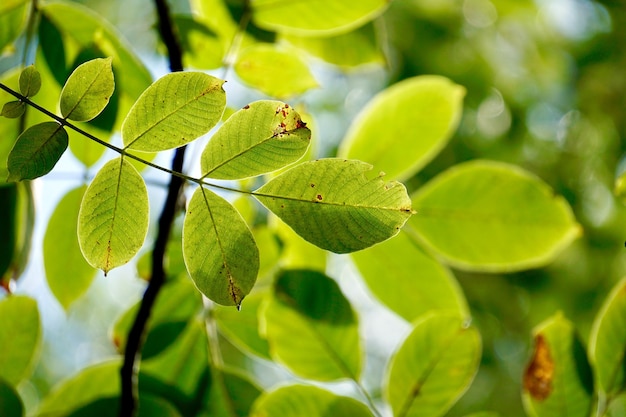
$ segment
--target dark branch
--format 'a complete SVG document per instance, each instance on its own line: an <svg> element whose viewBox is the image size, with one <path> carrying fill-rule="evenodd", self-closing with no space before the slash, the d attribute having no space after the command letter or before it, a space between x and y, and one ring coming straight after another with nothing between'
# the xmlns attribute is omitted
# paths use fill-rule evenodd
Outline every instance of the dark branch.
<svg viewBox="0 0 626 417"><path fill-rule="evenodd" d="M139 310L128 336L124 356L124 362L121 369L121 386L120 417L131 417L135 414L137 398L136 391L136 364L140 357L140 352L146 327L153 306L166 278L166 272L164 266L165 253L172 226L178 207L178 201L184 185L184 180L176 176L171 176L168 188L168 193L158 223L158 231L152 254L152 275L141 302ZM158 17L159 32L168 52L171 72L183 71L181 48L175 34L168 7L165 0L155 0ZM176 150L172 163L172 171L182 172L185 152L184 146Z"/></svg>

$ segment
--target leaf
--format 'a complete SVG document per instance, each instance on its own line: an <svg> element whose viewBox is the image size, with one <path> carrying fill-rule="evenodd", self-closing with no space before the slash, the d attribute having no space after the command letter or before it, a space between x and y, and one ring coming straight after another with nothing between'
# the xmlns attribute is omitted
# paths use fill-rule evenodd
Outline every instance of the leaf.
<svg viewBox="0 0 626 417"><path fill-rule="evenodd" d="M254 402L262 393L261 389L254 384L244 376L230 371L218 371L214 376L213 383L203 403L207 405L206 409L201 412L198 417L248 417L252 406Z"/></svg>
<svg viewBox="0 0 626 417"><path fill-rule="evenodd" d="M613 289L603 305L595 320L591 333L589 346L590 358L594 368L599 388L609 397L615 396L619 391L626 391L626 278L623 278Z"/></svg>
<svg viewBox="0 0 626 417"><path fill-rule="evenodd" d="M296 111L286 103L265 100L251 103L231 116L211 139L201 155L201 168L203 177L223 179L240 179L259 175L279 169L300 159L306 152L309 146L311 133Z"/></svg>
<svg viewBox="0 0 626 417"><path fill-rule="evenodd" d="M35 415L49 417L64 417L73 411L85 406L99 399L108 398L119 395L120 389L119 371L121 364L120 360L116 359L85 368L78 373L60 383L51 390L49 394L44 397L37 410Z"/></svg>
<svg viewBox="0 0 626 417"><path fill-rule="evenodd" d="M45 175L51 171L67 148L68 144L68 136L64 128L56 122L45 122L30 127L19 136L9 155L7 165L9 172L8 181L19 181L29 179L34 179Z"/></svg>
<svg viewBox="0 0 626 417"><path fill-rule="evenodd" d="M545 265L580 234L580 226L576 223L570 208L562 197L554 196L553 191L543 182L531 174L515 166L491 161L472 161L457 165L441 174L423 187L413 197L413 205L418 214L409 223L429 249L455 267L476 271L512 271Z"/></svg>
<svg viewBox="0 0 626 417"><path fill-rule="evenodd" d="M586 417L590 415L592 404L593 381L591 371L584 349L571 323L559 313L543 322L533 331L534 337L534 351L525 370L523 380L523 404L529 416L540 417L579 417Z"/></svg>
<svg viewBox="0 0 626 417"><path fill-rule="evenodd" d="M393 410L394 417L433 416L443 416L457 400L468 388L478 369L481 349L480 336L475 327L469 327L459 316L444 314L430 314L417 321L411 333L405 340L390 362L385 394Z"/></svg>
<svg viewBox="0 0 626 417"><path fill-rule="evenodd" d="M462 112L462 102L466 89L441 76L419 76L402 81L388 88L374 97L355 119L346 135L338 154L342 157L366 161L384 172L392 179L407 179L429 162L443 149L459 124Z"/></svg>
<svg viewBox="0 0 626 417"><path fill-rule="evenodd" d="M174 406L162 399L149 396L140 392L139 395L137 411L137 417L180 417L180 415ZM67 417L108 417L113 415L117 415L120 403L120 399L116 397L107 397L105 398L99 398L83 406L72 411Z"/></svg>
<svg viewBox="0 0 626 417"><path fill-rule="evenodd" d="M254 196L306 240L322 248L338 253L346 253L366 248L396 235L412 213L410 202L403 185L394 181L385 183L380 176L370 179L365 175L372 167L364 162L335 159L321 159L300 164L273 179L255 191Z"/></svg>
<svg viewBox="0 0 626 417"><path fill-rule="evenodd" d="M0 184L0 285L6 289L10 287L11 280L17 280L25 269L29 257L34 227L34 219L35 215L33 194L30 182Z"/></svg>
<svg viewBox="0 0 626 417"><path fill-rule="evenodd" d="M301 94L310 89L318 87L318 83L311 73L307 65L294 50L290 50L270 44L255 44L245 49L240 52L234 65L235 71L243 82L272 97L286 98Z"/></svg>
<svg viewBox="0 0 626 417"><path fill-rule="evenodd" d="M3 0L0 6L0 53L8 46L13 43L23 29L26 22L28 6L31 3L27 0Z"/></svg>
<svg viewBox="0 0 626 417"><path fill-rule="evenodd" d="M0 346L2 346L2 355L0 355L0 379L4 380L9 384L14 387L24 379L30 375L37 355L39 351L42 335L39 314L36 301L26 296L13 295L0 300L0 316L3 324L0 328Z"/></svg>
<svg viewBox="0 0 626 417"><path fill-rule="evenodd" d="M112 269L126 263L135 256L143 244L147 233L149 220L149 206L146 185L142 178L133 166L122 157L118 157L106 163L96 175L85 193L80 209L78 219L78 237L81 250L87 261L92 266L103 270L105 274Z"/></svg>
<svg viewBox="0 0 626 417"><path fill-rule="evenodd" d="M12 386L2 379L0 379L0 409L3 413L3 417L24 417L24 407L21 399L18 394Z"/></svg>
<svg viewBox="0 0 626 417"><path fill-rule="evenodd" d="M39 91L41 87L41 76L37 70L32 64L23 70L20 74L19 79L19 85L20 91L22 95L28 97L32 97L36 95Z"/></svg>
<svg viewBox="0 0 626 417"><path fill-rule="evenodd" d="M259 267L259 254L251 232L242 217L230 203L203 187L199 187L194 193L189 203L183 227L183 255L190 277L202 293L215 302L223 305L240 306L242 300L251 290L256 280Z"/></svg>
<svg viewBox="0 0 626 417"><path fill-rule="evenodd" d="M49 220L43 242L43 258L48 286L56 298L66 310L77 299L86 292L95 276L95 271L85 260L80 249L77 234L78 215L81 203L86 187L81 186L68 192L57 205Z"/></svg>
<svg viewBox="0 0 626 417"><path fill-rule="evenodd" d="M179 72L169 74L161 78L147 88L131 108L122 126L122 136L125 148L151 152L156 152L182 146L194 140L207 132L220 120L225 104L225 93L222 87L224 81L203 73L195 72Z"/></svg>
<svg viewBox="0 0 626 417"><path fill-rule="evenodd" d="M2 108L1 114L3 117L15 119L21 117L25 112L26 107L24 102L20 101L11 101L4 104Z"/></svg>
<svg viewBox="0 0 626 417"><path fill-rule="evenodd" d="M265 417L269 416L292 417L333 417L337 416L364 417L372 417L370 410L363 404L351 398L337 395L321 388L303 385L289 385L264 394L255 402L250 417Z"/></svg>
<svg viewBox="0 0 626 417"><path fill-rule="evenodd" d="M444 266L424 253L410 238L406 233L401 233L394 238L366 250L351 255L362 276L372 293L388 307L409 322L430 311L455 313L462 318L469 318L469 310L462 291L452 273Z"/></svg>
<svg viewBox="0 0 626 417"><path fill-rule="evenodd" d="M72 73L63 87L60 98L60 110L64 118L76 121L87 121L92 119L102 112L109 102L115 88L112 67L112 58L98 58L79 65Z"/></svg>
<svg viewBox="0 0 626 417"><path fill-rule="evenodd" d="M304 35L330 35L345 32L364 24L382 13L389 2L388 0L361 0L357 2L347 2L343 0L311 0L303 2L287 2L275 0L251 0L254 23L260 27L273 31Z"/></svg>
<svg viewBox="0 0 626 417"><path fill-rule="evenodd" d="M191 67L203 69L213 69L218 68L223 64L224 49L222 44L216 34L206 25L195 17L178 15L173 18L180 35L181 44L183 51L183 59L186 65Z"/></svg>
<svg viewBox="0 0 626 417"><path fill-rule="evenodd" d="M329 381L345 378L357 380L361 372L362 352L359 338L357 317L349 303L333 280L318 272L303 270L286 270L277 279L272 296L268 301L263 311L262 326L269 343L271 355L286 366L299 377L322 381Z"/></svg>

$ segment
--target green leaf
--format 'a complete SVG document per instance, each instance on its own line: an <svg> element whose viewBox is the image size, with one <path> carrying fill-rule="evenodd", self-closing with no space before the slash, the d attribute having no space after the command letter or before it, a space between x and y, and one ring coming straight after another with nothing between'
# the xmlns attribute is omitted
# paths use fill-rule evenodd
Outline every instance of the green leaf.
<svg viewBox="0 0 626 417"><path fill-rule="evenodd" d="M395 181L386 182L379 176L370 179L366 174L372 169L370 165L362 162L337 159L324 159L302 163L274 178L255 192L254 196L305 239L322 248L338 253L346 253L366 248L396 235L412 213L410 201L403 185Z"/></svg>
<svg viewBox="0 0 626 417"><path fill-rule="evenodd" d="M439 76L419 76L402 81L388 88L374 97L357 117L348 131L339 151L339 156L347 158L362 160L372 164L378 169L383 171L392 179L405 179L410 177L436 156L447 143L459 124L462 112L462 101L465 94L465 87L452 83L449 79Z"/></svg>
<svg viewBox="0 0 626 417"><path fill-rule="evenodd" d="M102 112L109 102L115 88L112 67L112 58L98 58L79 65L72 73L63 87L60 98L60 110L64 118L76 121L87 121L92 119Z"/></svg>
<svg viewBox="0 0 626 417"><path fill-rule="evenodd" d="M19 136L10 153L8 159L8 166L9 174L8 181L19 181L29 179L34 179L45 175L51 171L67 148L68 144L68 136L64 128L56 122L45 122L30 127Z"/></svg>
<svg viewBox="0 0 626 417"><path fill-rule="evenodd" d="M57 205L49 220L43 242L43 256L47 282L50 289L56 298L66 310L77 299L86 292L95 276L95 271L85 260L80 249L77 234L78 215L81 203L86 187L81 186L68 192Z"/></svg>
<svg viewBox="0 0 626 417"><path fill-rule="evenodd" d="M137 411L137 417L180 417L179 413L173 405L163 399L150 396L140 392L139 395ZM106 398L99 398L72 411L67 417L109 417L117 414L119 409L120 399L117 397L108 397Z"/></svg>
<svg viewBox="0 0 626 417"><path fill-rule="evenodd" d="M27 0L3 0L0 6L0 53L15 40L23 29L24 25L26 22L28 6L31 3Z"/></svg>
<svg viewBox="0 0 626 417"><path fill-rule="evenodd" d="M280 266L286 269L309 269L322 271L326 271L328 252L303 239L292 229L279 218L272 215L270 219L283 246L280 261Z"/></svg>
<svg viewBox="0 0 626 417"><path fill-rule="evenodd" d="M484 412L479 412L470 414L465 416L466 417L499 417L499 414L495 412L482 411Z"/></svg>
<svg viewBox="0 0 626 417"><path fill-rule="evenodd" d="M195 72L180 72L166 75L155 82L142 94L132 107L122 125L122 135L125 148L143 151L156 152L182 146L194 140L209 131L220 119L225 106L225 93L222 87L224 81L203 73Z"/></svg>
<svg viewBox="0 0 626 417"><path fill-rule="evenodd" d="M37 410L35 415L49 417L65 417L73 411L85 406L99 399L118 396L120 391L120 384L119 375L121 362L117 359L106 362L85 368L75 375L63 381L51 390L49 394L44 397Z"/></svg>
<svg viewBox="0 0 626 417"><path fill-rule="evenodd" d="M252 406L255 401L262 393L261 389L251 382L244 376L233 372L225 371L220 371L215 373L211 387L203 404L207 404L206 409L201 412L198 417L248 417Z"/></svg>
<svg viewBox="0 0 626 417"><path fill-rule="evenodd" d="M211 139L201 155L201 168L203 177L223 179L238 179L260 175L279 169L300 159L306 152L309 146L311 133L292 106L277 101L258 101L246 106L231 116Z"/></svg>
<svg viewBox="0 0 626 417"><path fill-rule="evenodd" d="M36 301L28 297L13 295L0 301L0 317L2 317L2 326L0 326L0 346L2 346L2 353L0 357L0 378L14 387L25 378L29 376L38 353L42 337L40 323L40 319Z"/></svg>
<svg viewBox="0 0 626 417"><path fill-rule="evenodd" d="M321 381L329 381L345 378L357 380L361 372L362 354L359 337L357 317L348 301L341 292L335 281L318 272L303 270L286 270L277 279L273 294L269 299L263 312L262 325L269 343L271 355L285 365L298 376Z"/></svg>
<svg viewBox="0 0 626 417"><path fill-rule="evenodd" d="M23 127L21 124L19 119L4 119L0 124L0 137L5 138L0 141L0 182L4 182L8 175L7 164L8 156L18 137L23 131ZM0 76L0 82L8 86L17 86L19 73L16 71L10 71ZM0 91L0 103L5 103L13 100L16 98L1 89Z"/></svg>
<svg viewBox="0 0 626 417"><path fill-rule="evenodd" d="M512 271L545 265L580 234L580 227L575 221L571 209L563 198L555 195L547 185L531 174L515 166L491 161L473 161L457 165L441 174L419 190L413 198L413 206L418 213L409 222L426 246L451 265L468 270L485 271Z"/></svg>
<svg viewBox="0 0 626 417"><path fill-rule="evenodd" d="M273 31L290 33L302 35L330 35L345 32L362 25L380 15L385 9L390 0L361 0L357 2L347 2L343 0L312 0L300 2L287 2L275 0L251 0L254 22L260 27Z"/></svg>
<svg viewBox="0 0 626 417"><path fill-rule="evenodd" d="M416 322L412 331L390 362L385 394L393 410L394 417L433 416L443 416L469 386L479 366L481 346L479 332L474 328L468 326L459 316L443 314L431 314Z"/></svg>
<svg viewBox="0 0 626 417"><path fill-rule="evenodd" d="M593 386L592 373L584 348L575 331L573 324L559 313L540 324L533 332L534 336L534 351L524 373L523 384L523 403L528 415L532 417L588 417L591 411Z"/></svg>
<svg viewBox="0 0 626 417"><path fill-rule="evenodd" d="M1 409L4 417L24 417L24 407L21 399L15 389L5 381L0 378L0 411Z"/></svg>
<svg viewBox="0 0 626 417"><path fill-rule="evenodd" d="M85 193L80 209L78 219L78 237L81 250L87 262L94 267L101 269L106 273L116 267L124 264L134 257L143 244L147 233L149 220L149 206L146 185L142 178L133 166L122 157L107 162L96 175Z"/></svg>
<svg viewBox="0 0 626 417"><path fill-rule="evenodd" d="M183 256L190 276L200 291L209 298L219 304L240 306L242 300L251 290L256 280L259 267L259 253L251 232L242 217L230 203L203 187L199 187L194 193L189 203L183 227Z"/></svg>
<svg viewBox="0 0 626 417"><path fill-rule="evenodd" d="M183 50L183 60L186 67L190 67L202 69L213 69L218 68L223 64L224 48L216 33L211 30L208 26L194 17L177 15L179 16L174 16L174 22L180 34L181 45Z"/></svg>
<svg viewBox="0 0 626 417"><path fill-rule="evenodd" d="M32 190L30 182L0 184L0 287L9 288L10 281L18 279L25 268L29 257L34 226L35 211Z"/></svg>
<svg viewBox="0 0 626 417"><path fill-rule="evenodd" d="M26 108L24 102L20 101L11 101L4 104L2 108L1 115L7 118L17 118L21 117L24 113Z"/></svg>
<svg viewBox="0 0 626 417"><path fill-rule="evenodd" d="M612 290L595 320L591 333L589 346L590 358L595 370L599 388L609 397L626 390L626 278L623 278Z"/></svg>
<svg viewBox="0 0 626 417"><path fill-rule="evenodd" d="M351 255L361 274L372 293L388 307L409 322L430 311L446 311L454 313L463 318L469 318L469 310L461 289L451 272L444 266L423 252L406 233L401 233L394 238L366 250Z"/></svg>
<svg viewBox="0 0 626 417"><path fill-rule="evenodd" d="M20 74L19 81L19 85L20 91L22 95L28 97L32 97L36 95L39 91L41 87L41 76L37 70L32 64L23 70Z"/></svg>
<svg viewBox="0 0 626 417"><path fill-rule="evenodd" d="M289 385L264 394L255 402L250 417L278 416L283 417L336 417L340 416L361 417L372 417L370 410L363 404L351 398L340 396L328 391L314 386L298 385Z"/></svg>
<svg viewBox="0 0 626 417"><path fill-rule="evenodd" d="M234 65L235 71L242 81L251 86L272 97L286 98L300 94L319 86L306 64L300 57L295 50L286 49L272 44L256 44L245 49L240 52Z"/></svg>

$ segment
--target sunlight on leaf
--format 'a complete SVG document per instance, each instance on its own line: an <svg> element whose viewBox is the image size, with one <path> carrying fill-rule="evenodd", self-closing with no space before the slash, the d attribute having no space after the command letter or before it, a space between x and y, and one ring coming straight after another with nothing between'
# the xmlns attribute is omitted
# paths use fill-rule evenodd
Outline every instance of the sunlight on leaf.
<svg viewBox="0 0 626 417"><path fill-rule="evenodd" d="M8 166L9 174L8 181L18 181L37 178L47 174L52 170L67 148L68 144L68 136L64 128L56 122L46 122L30 127L19 136L10 153L8 159Z"/></svg>
<svg viewBox="0 0 626 417"><path fill-rule="evenodd" d="M25 103L21 101L11 101L5 103L2 108L0 115L7 118L19 118L24 114L26 107Z"/></svg>
<svg viewBox="0 0 626 417"><path fill-rule="evenodd" d="M366 248L396 235L412 213L410 201L403 185L395 181L385 182L379 175L372 178L370 165L362 162L338 159L324 159L303 163L283 173L255 191L254 196L305 239L322 248L338 253L346 253Z"/></svg>
<svg viewBox="0 0 626 417"><path fill-rule="evenodd" d="M97 58L82 64L74 70L63 87L60 98L60 110L64 118L76 121L87 121L93 119L102 112L109 102L115 88L115 83L113 78L112 63L112 58Z"/></svg>
<svg viewBox="0 0 626 417"><path fill-rule="evenodd" d="M32 64L23 70L20 74L19 81L19 85L20 91L22 95L28 97L32 97L36 95L40 90L41 86L41 76L37 70Z"/></svg>
<svg viewBox="0 0 626 417"><path fill-rule="evenodd" d="M207 132L219 122L225 106L225 93L222 87L224 81L203 73L195 72L180 72L169 74L159 79L147 89L143 93L131 108L122 125L122 135L125 148L142 151L155 152L182 146L194 140Z"/></svg>
<svg viewBox="0 0 626 417"><path fill-rule="evenodd" d="M220 375L216 375L204 403L208 405L206 410L198 415L198 417L210 417L219 416L230 417L249 416L251 407L255 401L261 394L262 390L253 383L244 375L231 371L220 371Z"/></svg>
<svg viewBox="0 0 626 417"><path fill-rule="evenodd" d="M200 291L210 299L222 305L239 306L246 295L250 292L256 280L259 267L259 253L251 232L242 217L230 203L203 187L199 187L194 193L188 205L183 228L183 256L190 276Z"/></svg>
<svg viewBox="0 0 626 417"><path fill-rule="evenodd" d="M85 193L80 209L78 220L78 236L81 250L89 264L96 268L102 269L106 273L116 267L124 264L134 257L143 244L148 230L149 214L148 196L145 182L133 166L121 156L106 163L96 175Z"/></svg>
<svg viewBox="0 0 626 417"><path fill-rule="evenodd" d="M308 149L311 133L296 111L287 104L276 101L258 101L246 106L232 115L211 139L201 155L201 168L203 177L223 179L240 179L259 175L279 169L300 159Z"/></svg>
<svg viewBox="0 0 626 417"><path fill-rule="evenodd" d="M3 0L0 4L0 52L1 52L16 39L22 30L27 18L28 7L30 3L28 0Z"/></svg>

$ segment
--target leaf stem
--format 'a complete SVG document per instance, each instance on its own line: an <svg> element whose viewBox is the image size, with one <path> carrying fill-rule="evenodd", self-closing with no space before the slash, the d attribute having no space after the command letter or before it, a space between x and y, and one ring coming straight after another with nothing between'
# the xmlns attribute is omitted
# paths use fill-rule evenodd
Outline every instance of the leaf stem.
<svg viewBox="0 0 626 417"><path fill-rule="evenodd" d="M233 65L244 37L246 29L250 21L252 13L250 2L250 0L244 0L243 5L243 10L241 18L240 17L238 28L234 36L224 57L222 79L226 79L228 72Z"/></svg>
<svg viewBox="0 0 626 417"><path fill-rule="evenodd" d="M375 415L377 417L382 417L382 415L374 403L373 399L369 393L365 388L358 380L354 379L352 379L352 380L357 388L365 398L370 408Z"/></svg>

